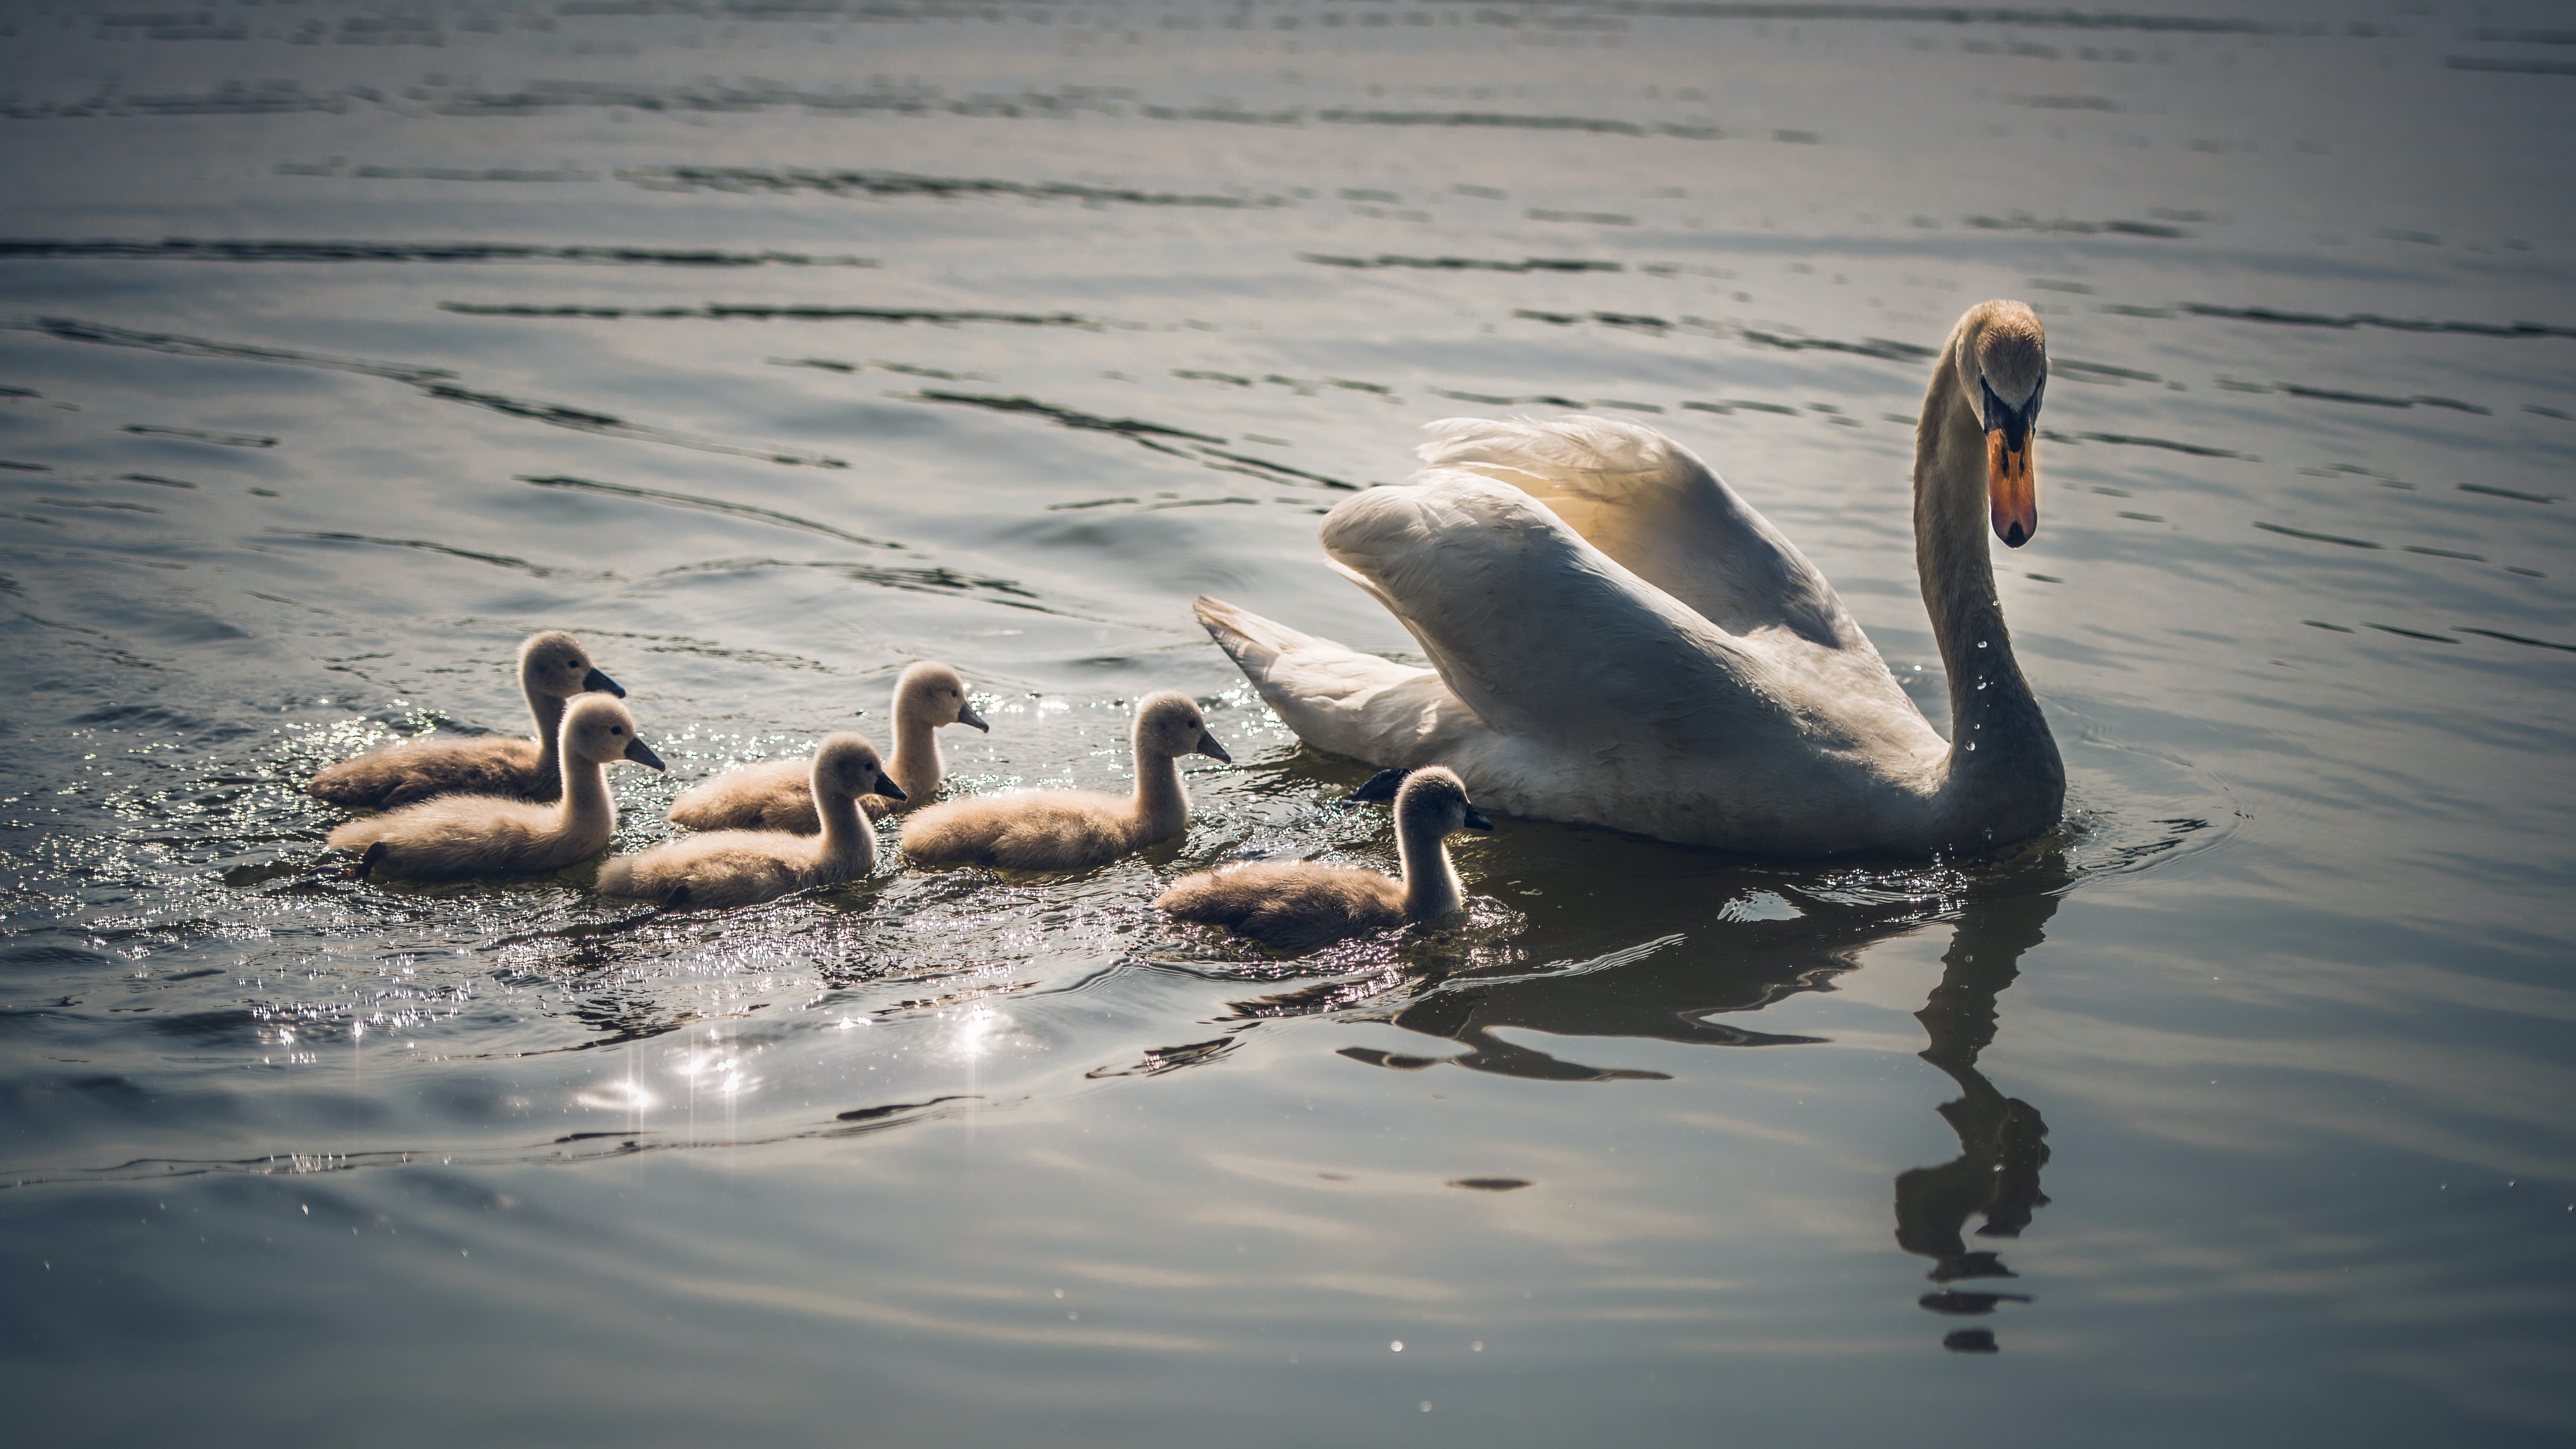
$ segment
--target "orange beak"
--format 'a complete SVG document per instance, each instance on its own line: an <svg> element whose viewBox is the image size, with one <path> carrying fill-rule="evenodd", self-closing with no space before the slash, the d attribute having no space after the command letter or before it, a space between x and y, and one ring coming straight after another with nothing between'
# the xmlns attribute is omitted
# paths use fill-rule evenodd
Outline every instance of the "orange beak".
<svg viewBox="0 0 2576 1449"><path fill-rule="evenodd" d="M2018 548L2035 535L2038 522L2034 465L2036 431L2025 433L2021 450L2011 450L2004 429L1988 430L1989 491L1993 531L2009 547Z"/></svg>

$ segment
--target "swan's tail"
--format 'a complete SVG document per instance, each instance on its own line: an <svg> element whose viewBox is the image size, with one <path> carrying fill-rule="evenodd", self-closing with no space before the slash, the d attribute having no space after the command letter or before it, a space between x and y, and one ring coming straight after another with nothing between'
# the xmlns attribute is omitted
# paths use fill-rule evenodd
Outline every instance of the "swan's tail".
<svg viewBox="0 0 2576 1449"><path fill-rule="evenodd" d="M1310 746L1382 766L1433 763L1445 758L1438 750L1456 747L1462 733L1485 734L1483 726L1430 669L1410 667L1298 631L1222 601L1202 596L1193 601L1196 616L1274 711Z"/></svg>
<svg viewBox="0 0 2576 1449"><path fill-rule="evenodd" d="M1701 486L1711 477L1706 465L1689 450L1652 428L1621 420L1577 416L1552 420L1456 418L1427 424L1431 439L1416 449L1427 473L1444 468L1474 472L1543 497L1567 494L1604 502L1639 501L1648 496Z"/></svg>
<svg viewBox="0 0 2576 1449"><path fill-rule="evenodd" d="M1292 629L1228 603L1200 595L1192 603L1197 619L1258 689L1263 687L1281 657L1300 648L1337 648L1341 647Z"/></svg>

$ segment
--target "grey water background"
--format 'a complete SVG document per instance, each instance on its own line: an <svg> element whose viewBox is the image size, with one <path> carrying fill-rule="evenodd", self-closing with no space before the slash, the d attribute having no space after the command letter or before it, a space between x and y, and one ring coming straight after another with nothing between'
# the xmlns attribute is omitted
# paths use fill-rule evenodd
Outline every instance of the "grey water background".
<svg viewBox="0 0 2576 1449"><path fill-rule="evenodd" d="M2570 847L2576 574L2576 37L2551 5L2156 2L2099 10L1660 4L112 3L13 3L0 18L0 1096L0 1379L22 1431L62 1444L319 1436L377 1443L1539 1442L2554 1443L2576 1428L2576 894ZM1913 578L1905 479L1928 359L1964 307L1996 294L2034 303L2052 335L2038 539L1998 561L2007 615L2070 766L2067 825L1989 860L1779 866L1515 819L1459 845L1466 919L1284 960L1160 920L1157 882L1246 853L1392 865L1384 814L1333 806L1363 769L1299 750L1188 618L1196 591L1389 654L1411 641L1321 561L1316 516L1352 488L1400 480L1425 420L1578 410L1653 422L1703 454L1819 564L1937 723L1946 697ZM298 793L312 768L401 733L520 729L510 652L535 627L574 629L623 683L672 777L619 770L620 849L648 845L681 785L884 714L892 676L921 656L963 669L995 730L948 741L956 789L1123 781L1123 706L1152 687L1193 691L1240 763L1195 767L1188 837L1073 878L908 869L746 912L650 917L561 878L418 889L317 874L334 813Z"/></svg>

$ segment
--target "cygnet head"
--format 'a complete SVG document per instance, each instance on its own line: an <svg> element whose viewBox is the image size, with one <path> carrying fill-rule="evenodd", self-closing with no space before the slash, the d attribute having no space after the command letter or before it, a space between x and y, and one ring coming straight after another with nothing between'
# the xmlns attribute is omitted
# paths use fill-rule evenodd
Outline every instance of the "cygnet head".
<svg viewBox="0 0 2576 1449"><path fill-rule="evenodd" d="M597 692L623 699L627 691L594 665L587 652L570 634L560 631L545 631L532 635L522 644L519 654L521 678L530 691L563 700L585 692Z"/></svg>
<svg viewBox="0 0 2576 1449"><path fill-rule="evenodd" d="M572 700L561 726L564 750L571 758L604 765L620 759L636 761L658 771L666 768L662 759L640 739L630 711L614 697L591 692Z"/></svg>
<svg viewBox="0 0 2576 1449"><path fill-rule="evenodd" d="M1207 729L1199 707L1187 696L1176 691L1162 691L1143 698L1138 705L1134 734L1138 754L1175 758L1190 754L1204 755L1229 764L1232 757Z"/></svg>
<svg viewBox="0 0 2576 1449"><path fill-rule="evenodd" d="M907 668L899 679L895 696L897 717L917 716L935 727L960 723L987 733L991 726L971 706L964 681L952 667L933 661L919 661Z"/></svg>
<svg viewBox="0 0 2576 1449"><path fill-rule="evenodd" d="M1420 821L1437 824L1442 836L1463 828L1491 831L1491 821L1472 803L1460 778L1446 767L1434 766L1415 769L1387 769L1379 772L1346 798L1358 802L1393 800L1398 823Z"/></svg>
<svg viewBox="0 0 2576 1449"><path fill-rule="evenodd" d="M886 774L879 752L865 736L856 732L839 732L826 737L817 750L812 771L815 785L847 799L874 793L899 802L906 798L905 792Z"/></svg>
<svg viewBox="0 0 2576 1449"><path fill-rule="evenodd" d="M2035 313L2022 302L1998 299L1979 304L1964 316L1957 330L1954 352L1961 392L1987 439L1991 520L1997 536L2009 547L2019 547L2034 535L2037 527L2036 487L2031 447L2048 372L2044 329Z"/></svg>

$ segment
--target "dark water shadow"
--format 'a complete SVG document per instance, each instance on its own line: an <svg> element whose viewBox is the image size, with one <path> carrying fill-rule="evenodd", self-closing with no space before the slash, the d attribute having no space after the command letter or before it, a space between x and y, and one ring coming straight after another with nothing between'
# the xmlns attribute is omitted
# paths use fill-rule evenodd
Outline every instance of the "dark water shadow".
<svg viewBox="0 0 2576 1449"><path fill-rule="evenodd" d="M1962 1095L1937 1109L1959 1139L1960 1154L1945 1164L1909 1169L1895 1181L1896 1242L1903 1250L1932 1260L1928 1277L1935 1285L2015 1276L1994 1250L1969 1248L1964 1235L1969 1218L1981 1215L1980 1239L2015 1239L2049 1200L2040 1187L2040 1169L2049 1161L2048 1127L2036 1106L2001 1093L1977 1068L1978 1057L1997 1035L1998 997L2017 977L2020 958L2042 940L2060 899L2053 893L1975 903L1956 923L1940 981L1917 1016L1930 1040L1921 1056L1953 1079ZM1948 1289L1945 1285L1917 1300L1922 1308L1941 1315L1988 1315L2002 1302L2030 1302L2026 1295ZM1945 1335L1944 1346L1958 1352L1993 1352L1997 1348L1990 1330L1961 1330Z"/></svg>
<svg viewBox="0 0 2576 1449"><path fill-rule="evenodd" d="M1556 1038L1632 1038L1711 1046L1768 1047L1818 1043L1824 1038L1756 1030L1740 1018L1861 968L1871 947L1947 922L1952 933L1941 978L1916 1016L1929 1040L1920 1056L1955 1081L1961 1095L1936 1109L1960 1143L1950 1162L1906 1170L1894 1179L1895 1242L1931 1263L1920 1307L1943 1318L1986 1315L2030 1295L1949 1287L1956 1283L2016 1277L1994 1247L1969 1245L1970 1220L1981 1242L2016 1238L2049 1200L2039 1187L2049 1129L2038 1107L1997 1090L1976 1065L1999 1031L1998 997L2017 979L2021 959L2042 941L2064 894L2087 874L2131 868L2119 860L2085 870L2069 860L2067 831L1960 869L1938 896L1773 883L1802 910L1796 920L1735 922L1655 938L1587 960L1507 973L1411 964L1410 980L1370 982L1378 996L1355 1002L1348 977L1237 1005L1246 1016L1339 1012L1345 1020L1379 1022L1465 1048L1421 1055L1351 1047L1340 1055L1402 1072L1446 1065L1532 1080L1574 1082L1663 1079L1664 1073L1597 1066L1507 1039L1501 1029L1518 1028ZM1998 1352L1991 1329L1946 1331L1943 1345L1955 1352Z"/></svg>

